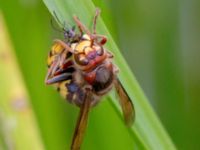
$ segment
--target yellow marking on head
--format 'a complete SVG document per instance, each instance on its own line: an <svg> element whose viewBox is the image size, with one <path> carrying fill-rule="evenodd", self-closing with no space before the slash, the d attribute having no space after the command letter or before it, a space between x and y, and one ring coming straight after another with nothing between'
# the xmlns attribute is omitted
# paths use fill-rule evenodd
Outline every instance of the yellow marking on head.
<svg viewBox="0 0 200 150"><path fill-rule="evenodd" d="M79 57L80 62L81 61L85 59L85 55L84 54L80 54Z"/></svg>
<svg viewBox="0 0 200 150"><path fill-rule="evenodd" d="M85 53L86 55L90 52L94 51L94 49L90 47L86 47L88 48L85 48Z"/></svg>
<svg viewBox="0 0 200 150"><path fill-rule="evenodd" d="M98 45L93 45L93 47L92 45L93 49L97 50L102 48Z"/></svg>
<svg viewBox="0 0 200 150"><path fill-rule="evenodd" d="M71 48L74 50L76 47L77 43L73 43L72 45L71 43Z"/></svg>
<svg viewBox="0 0 200 150"><path fill-rule="evenodd" d="M85 34L81 37L86 40L91 40L90 36L87 34Z"/></svg>
<svg viewBox="0 0 200 150"><path fill-rule="evenodd" d="M81 53L82 51L83 53L83 49L86 47L89 47L91 45L91 41L83 40L85 41L82 41L76 45L76 46L75 50Z"/></svg>

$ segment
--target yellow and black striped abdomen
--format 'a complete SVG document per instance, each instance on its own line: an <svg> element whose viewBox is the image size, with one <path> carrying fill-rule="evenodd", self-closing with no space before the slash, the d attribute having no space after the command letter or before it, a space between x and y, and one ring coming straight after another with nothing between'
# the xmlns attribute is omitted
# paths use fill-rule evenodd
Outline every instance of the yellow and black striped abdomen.
<svg viewBox="0 0 200 150"><path fill-rule="evenodd" d="M65 49L62 45L56 42L55 42L51 48L51 49L48 55L47 61L47 65L50 66L53 62L54 61L56 60L57 56L61 54Z"/></svg>
<svg viewBox="0 0 200 150"><path fill-rule="evenodd" d="M67 100L71 103L78 105L76 106L81 106L83 103L85 95L85 92L82 87L73 80L68 80L64 81L60 83L58 83L57 88L58 92Z"/></svg>

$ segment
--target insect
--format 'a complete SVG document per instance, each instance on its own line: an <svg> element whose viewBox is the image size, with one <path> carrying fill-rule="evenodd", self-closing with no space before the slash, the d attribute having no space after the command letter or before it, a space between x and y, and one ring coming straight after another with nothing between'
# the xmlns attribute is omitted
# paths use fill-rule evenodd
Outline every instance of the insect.
<svg viewBox="0 0 200 150"><path fill-rule="evenodd" d="M135 113L133 105L129 97L117 76L119 71L117 67L112 63L113 54L106 49L103 45L107 42L107 38L103 35L96 34L96 21L101 11L97 8L93 23L93 30L91 33L80 21L77 16L73 17L75 23L79 30L77 34L74 28L68 30L64 30L65 37L65 41L59 40L57 39L53 45L50 52L49 52L47 61L48 67L48 71L46 76L45 83L49 85L55 85L59 93L66 99L71 103L76 105L80 107L80 111L75 130L73 137L71 146L71 150L79 150L83 140L83 136L85 131L88 119L88 115L91 108L97 104L101 99L101 97L105 95L114 87L119 96L119 101L122 108L123 114L127 125L131 125L135 117Z"/></svg>

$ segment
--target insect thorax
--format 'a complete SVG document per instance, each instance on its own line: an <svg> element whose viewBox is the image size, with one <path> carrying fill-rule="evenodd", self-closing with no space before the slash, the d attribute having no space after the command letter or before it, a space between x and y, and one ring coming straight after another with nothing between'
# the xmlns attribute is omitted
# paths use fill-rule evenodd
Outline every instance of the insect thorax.
<svg viewBox="0 0 200 150"><path fill-rule="evenodd" d="M110 59L106 59L107 55L103 48L96 43L92 43L88 36L84 35L82 40L78 42L70 43L70 45L74 51L79 51L77 52L81 54L79 58L81 59L82 55L89 60L88 65L81 67L78 66L75 59L71 59L75 57L76 53L74 54L70 52L65 53L63 52L67 50L59 43L55 43L53 46L48 59L48 65L51 66L54 61L60 62L62 56L65 56L66 63L64 60L62 67L64 67L63 72L58 64L58 71L60 68L59 74L63 73L67 73L68 77L67 80L62 81L56 84L57 88L61 95L71 103L75 104L78 106L82 105L85 98L86 93L85 88L86 86L90 86L92 90L93 96L91 100L91 105L93 106L98 103L100 97L104 95L109 92L112 87L115 76L114 68L112 63ZM92 58L91 54L95 54L95 57ZM97 53L100 51L101 53Z"/></svg>

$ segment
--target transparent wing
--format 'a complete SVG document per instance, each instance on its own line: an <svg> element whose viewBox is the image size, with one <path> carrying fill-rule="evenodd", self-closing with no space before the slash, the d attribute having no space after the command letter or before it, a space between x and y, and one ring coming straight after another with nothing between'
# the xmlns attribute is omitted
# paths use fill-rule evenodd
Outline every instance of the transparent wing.
<svg viewBox="0 0 200 150"><path fill-rule="evenodd" d="M85 99L83 104L80 108L79 118L78 118L74 134L71 146L71 150L79 150L82 143L83 139L87 124L88 120L88 116L90 108L90 104L92 96L92 92L89 90L86 94Z"/></svg>
<svg viewBox="0 0 200 150"><path fill-rule="evenodd" d="M122 109L125 121L128 126L131 126L133 124L135 117L135 110L132 102L130 98L125 90L122 85L119 79L116 79L115 84L116 91L119 97L119 101Z"/></svg>

